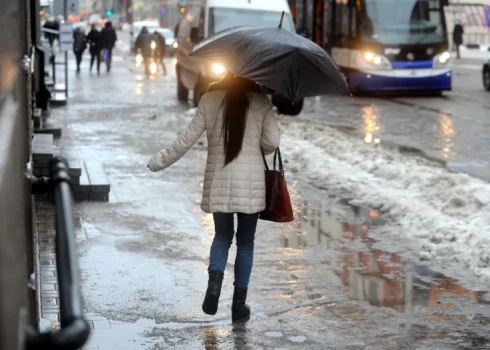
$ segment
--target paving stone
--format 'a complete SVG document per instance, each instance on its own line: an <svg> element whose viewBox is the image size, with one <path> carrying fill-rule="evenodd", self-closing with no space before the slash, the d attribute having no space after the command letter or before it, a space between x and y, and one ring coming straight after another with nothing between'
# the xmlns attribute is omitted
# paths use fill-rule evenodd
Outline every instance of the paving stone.
<svg viewBox="0 0 490 350"><path fill-rule="evenodd" d="M72 158L64 157L67 159L69 167L69 174L73 177L80 177L82 172L81 163L79 159L77 158Z"/></svg>
<svg viewBox="0 0 490 350"><path fill-rule="evenodd" d="M57 277L56 271L54 270L41 270L40 275L41 275L41 279L48 277Z"/></svg>
<svg viewBox="0 0 490 350"><path fill-rule="evenodd" d="M41 283L41 291L54 291L56 290L55 285L54 283Z"/></svg>
<svg viewBox="0 0 490 350"><path fill-rule="evenodd" d="M80 183L80 176L76 176L70 175L71 184L74 185L79 185Z"/></svg>
<svg viewBox="0 0 490 350"><path fill-rule="evenodd" d="M102 165L100 162L89 161L85 162L85 169L87 170L87 174L90 182L90 188L91 192L110 192L110 184L106 174Z"/></svg>
<svg viewBox="0 0 490 350"><path fill-rule="evenodd" d="M34 162L43 162L48 161L52 158L53 154L53 135L49 134L35 134L32 145L33 145L33 158Z"/></svg>
<svg viewBox="0 0 490 350"><path fill-rule="evenodd" d="M109 329L112 327L107 319L105 320L98 320L92 321L94 330L95 329Z"/></svg>
<svg viewBox="0 0 490 350"><path fill-rule="evenodd" d="M119 330L126 329L134 329L135 325L131 323L117 323L115 324L111 323L111 329L121 329Z"/></svg>
<svg viewBox="0 0 490 350"><path fill-rule="evenodd" d="M90 198L90 183L88 175L85 167L85 163L83 161L81 164L81 175L79 179L79 184L77 185L73 185L74 196L75 200L89 200Z"/></svg>
<svg viewBox="0 0 490 350"><path fill-rule="evenodd" d="M88 314L84 314L84 318L88 321L107 321L107 317L101 316L103 315L98 315L88 316Z"/></svg>
<svg viewBox="0 0 490 350"><path fill-rule="evenodd" d="M55 266L56 266L56 261L53 259L40 259L40 265Z"/></svg>
<svg viewBox="0 0 490 350"><path fill-rule="evenodd" d="M56 313L43 313L42 316L42 318L52 321L59 321L59 315Z"/></svg>
<svg viewBox="0 0 490 350"><path fill-rule="evenodd" d="M59 297L59 291L53 290L55 291L45 291L41 290L41 297L55 297L55 298Z"/></svg>
<svg viewBox="0 0 490 350"><path fill-rule="evenodd" d="M43 297L45 298L41 298L41 305L43 308L46 307L59 307L59 298L47 297Z"/></svg>
<svg viewBox="0 0 490 350"><path fill-rule="evenodd" d="M109 201L109 193L103 192L90 192L90 200L95 201L103 201L105 202Z"/></svg>

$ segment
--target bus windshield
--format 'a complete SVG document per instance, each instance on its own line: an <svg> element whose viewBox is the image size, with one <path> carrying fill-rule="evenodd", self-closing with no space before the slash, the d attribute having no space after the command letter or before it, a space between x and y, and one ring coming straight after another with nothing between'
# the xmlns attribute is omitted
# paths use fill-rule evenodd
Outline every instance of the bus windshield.
<svg viewBox="0 0 490 350"><path fill-rule="evenodd" d="M280 24L281 12L256 10L229 8L217 8L210 8L209 13L209 35L213 34L226 29L237 26L271 27L276 27ZM293 27L289 15L285 15L283 22L283 28L289 31L293 31Z"/></svg>
<svg viewBox="0 0 490 350"><path fill-rule="evenodd" d="M361 15L360 31L362 40L368 42L376 42L384 44L433 44L446 41L446 28L444 24L444 19L443 10L440 0L362 0L363 5Z"/></svg>

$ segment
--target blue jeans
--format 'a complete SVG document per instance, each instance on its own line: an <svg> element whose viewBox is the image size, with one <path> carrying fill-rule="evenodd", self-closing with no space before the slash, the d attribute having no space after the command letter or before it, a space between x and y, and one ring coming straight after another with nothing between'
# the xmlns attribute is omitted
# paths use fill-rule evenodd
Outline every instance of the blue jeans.
<svg viewBox="0 0 490 350"><path fill-rule="evenodd" d="M235 279L234 286L241 289L247 289L249 283L253 262L254 241L257 223L259 214L247 214L237 213L238 225L236 235L237 253L234 268ZM229 250L234 236L234 213L214 213L215 235L211 248L210 255L210 264L208 270L219 270L224 272L227 264Z"/></svg>

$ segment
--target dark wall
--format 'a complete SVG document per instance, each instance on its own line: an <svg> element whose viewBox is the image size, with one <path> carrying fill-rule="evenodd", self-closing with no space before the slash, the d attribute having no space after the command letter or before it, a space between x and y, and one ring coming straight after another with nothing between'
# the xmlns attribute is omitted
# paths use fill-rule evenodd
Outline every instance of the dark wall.
<svg viewBox="0 0 490 350"><path fill-rule="evenodd" d="M28 273L33 269L29 265L31 251L32 225L30 218L31 204L29 187L24 175L26 164L29 160L30 135L29 92L29 76L21 67L21 59L28 51L30 37L29 28L30 19L28 0L0 0L0 80L0 318L0 349L22 349L24 326L33 316L29 304L27 286Z"/></svg>

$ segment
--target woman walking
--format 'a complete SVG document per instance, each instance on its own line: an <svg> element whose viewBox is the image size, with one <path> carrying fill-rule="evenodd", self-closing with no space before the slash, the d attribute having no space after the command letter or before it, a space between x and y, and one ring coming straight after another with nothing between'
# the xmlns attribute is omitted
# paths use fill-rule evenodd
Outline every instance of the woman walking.
<svg viewBox="0 0 490 350"><path fill-rule="evenodd" d="M84 33L79 29L81 28L76 28L73 34L73 50L76 57L77 74L78 73L80 72L80 65L82 60L83 54L86 48L86 39Z"/></svg>
<svg viewBox="0 0 490 350"><path fill-rule="evenodd" d="M97 64L96 69L97 67L97 73L100 74L100 64L101 60L100 53L102 48L101 45L102 45L101 40L100 33L96 28L95 24L92 24L91 29L91 30L87 36L87 38L89 45L89 51L91 56L90 65L90 71L92 71L92 69L95 59Z"/></svg>
<svg viewBox="0 0 490 350"><path fill-rule="evenodd" d="M238 214L236 236L237 252L234 268L234 290L232 308L232 320L247 320L250 314L250 308L245 303L253 262L254 239L259 213L265 209L265 179L262 152L269 155L279 147L280 135L272 104L269 99L254 82L228 74L222 81L210 87L210 92L202 97L195 115L187 129L169 146L153 156L149 161L148 167L154 172L167 168L178 160L189 150L206 130L208 144L208 153L201 209L208 213L213 213L215 228L215 236L210 250L209 277L208 286L202 308L205 313L211 315L216 314L229 250L234 236L234 214Z"/></svg>

